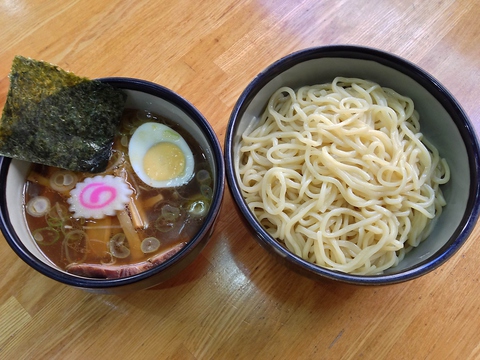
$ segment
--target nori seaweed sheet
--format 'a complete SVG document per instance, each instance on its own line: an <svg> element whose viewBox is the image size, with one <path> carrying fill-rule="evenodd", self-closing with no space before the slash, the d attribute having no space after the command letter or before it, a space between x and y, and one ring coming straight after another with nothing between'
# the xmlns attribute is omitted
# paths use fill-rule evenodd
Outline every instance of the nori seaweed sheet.
<svg viewBox="0 0 480 360"><path fill-rule="evenodd" d="M0 123L0 155L75 171L100 172L105 170L112 151L113 140L124 109L126 94L121 90L99 81L77 76L54 65L24 57L15 56L10 73L10 87Z"/></svg>

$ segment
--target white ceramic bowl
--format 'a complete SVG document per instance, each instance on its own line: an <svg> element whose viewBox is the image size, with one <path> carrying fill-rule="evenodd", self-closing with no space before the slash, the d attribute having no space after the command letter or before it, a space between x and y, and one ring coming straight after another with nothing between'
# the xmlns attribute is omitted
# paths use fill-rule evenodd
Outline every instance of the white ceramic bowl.
<svg viewBox="0 0 480 360"><path fill-rule="evenodd" d="M390 284L412 279L427 273L443 263L453 255L467 239L477 220L479 211L479 147L474 130L464 111L448 90L434 78L419 67L392 54L365 47L339 45L307 49L289 55L275 62L259 74L244 90L233 109L227 129L224 147L227 181L232 195L242 216L260 244L271 253L277 255L287 266L308 276L318 279L326 278L356 284ZM411 251L399 265L386 271L381 275L370 276L352 275L329 270L309 263L292 254L262 228L246 204L239 188L233 162L238 155L240 137L252 123L258 122L269 98L279 87L286 86L297 88L301 86L330 82L337 76L364 78L378 83L382 86L391 88L402 94L412 98L421 117L421 132L436 146L451 168L451 180L443 188L447 204L431 235L415 249Z"/></svg>
<svg viewBox="0 0 480 360"><path fill-rule="evenodd" d="M166 117L178 123L187 131L195 137L204 151L213 171L214 182L212 187L213 193L211 206L202 226L196 235L189 241L185 247L171 258L158 266L133 276L116 279L102 279L88 278L74 275L60 269L54 265L43 254L39 249L26 226L22 205L22 194L26 176L31 163L0 157L0 227L5 238L13 250L30 266L46 276L62 283L97 293L115 294L148 288L158 284L172 277L191 263L207 243L213 230L214 224L220 209L224 187L224 166L221 148L215 133L207 121L197 109L185 99L165 87L146 81L128 78L105 78L100 80L125 91L127 95L126 108L130 108L150 111Z"/></svg>

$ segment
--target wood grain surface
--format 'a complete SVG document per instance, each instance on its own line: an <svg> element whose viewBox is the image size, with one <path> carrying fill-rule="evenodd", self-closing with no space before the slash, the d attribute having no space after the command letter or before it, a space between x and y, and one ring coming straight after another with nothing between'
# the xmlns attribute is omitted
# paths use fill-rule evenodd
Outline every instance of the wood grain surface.
<svg viewBox="0 0 480 360"><path fill-rule="evenodd" d="M240 223L230 195L226 190L223 209L211 241L195 262L173 279L152 289L121 296L96 295L61 285L32 270L0 238L0 359L475 359L480 358L480 247L477 242L480 229L478 225L464 247L443 266L423 277L407 283L375 288L316 282L302 277L285 268L263 250ZM413 1L364 0L356 1L282 0L163 0L114 1L110 0L1 0L0 8L0 110L4 104L9 84L8 75L13 57L17 54L48 61L79 75L95 78L109 76L135 77L155 82L175 90L194 104L211 123L222 143L232 107L245 86L265 67L282 56L306 47L333 44L356 44L379 48L401 56L419 65L443 83L460 102L479 132L480 128L479 86L480 82L480 3L476 0Z"/></svg>

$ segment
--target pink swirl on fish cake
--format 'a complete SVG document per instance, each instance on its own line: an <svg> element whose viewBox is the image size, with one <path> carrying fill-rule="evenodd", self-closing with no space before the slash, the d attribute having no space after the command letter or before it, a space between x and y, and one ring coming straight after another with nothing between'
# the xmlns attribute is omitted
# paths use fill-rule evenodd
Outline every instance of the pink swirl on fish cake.
<svg viewBox="0 0 480 360"><path fill-rule="evenodd" d="M122 210L129 201L133 191L122 178L109 175L103 176L99 175L91 178L87 178L82 182L77 184L75 188L70 191L70 198L67 200L70 205L69 210L74 213L74 218L90 218L99 219L108 216L115 215L116 211Z"/></svg>

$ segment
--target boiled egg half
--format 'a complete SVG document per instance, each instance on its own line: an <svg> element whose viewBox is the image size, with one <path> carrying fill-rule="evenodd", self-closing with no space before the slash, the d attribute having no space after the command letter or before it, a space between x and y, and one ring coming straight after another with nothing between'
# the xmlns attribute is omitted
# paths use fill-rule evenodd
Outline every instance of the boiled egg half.
<svg viewBox="0 0 480 360"><path fill-rule="evenodd" d="M147 122L138 127L133 134L129 142L128 151L131 165L135 172L142 181L149 186L157 188L181 186L189 182L193 175L194 167L194 160L193 155L187 143L179 133L167 126L163 124L152 122Z"/></svg>

